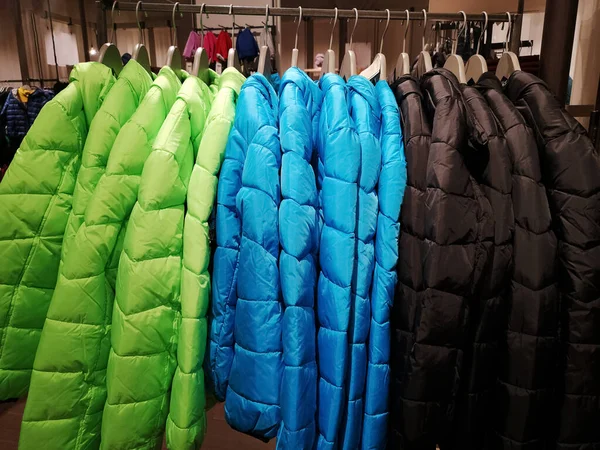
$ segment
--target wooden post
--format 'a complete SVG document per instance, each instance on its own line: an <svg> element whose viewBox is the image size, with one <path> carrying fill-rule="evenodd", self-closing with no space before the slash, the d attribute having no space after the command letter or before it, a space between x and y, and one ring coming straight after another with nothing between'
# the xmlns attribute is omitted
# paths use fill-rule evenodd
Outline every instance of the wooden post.
<svg viewBox="0 0 600 450"><path fill-rule="evenodd" d="M81 23L82 31L82 36L84 51L84 61L90 61L89 48L89 40L88 35L87 22L85 8L85 0L79 0L80 19Z"/></svg>
<svg viewBox="0 0 600 450"><path fill-rule="evenodd" d="M11 0L11 11L13 11L17 46L17 51L19 59L19 64L21 75L21 79L25 81L29 79L30 75L29 74L27 59L27 54L23 30L22 15L20 0ZM40 78L44 78L43 77L40 73Z"/></svg>
<svg viewBox="0 0 600 450"><path fill-rule="evenodd" d="M561 104L565 105L573 46L578 6L578 0L547 0L540 56L540 78L544 80Z"/></svg>

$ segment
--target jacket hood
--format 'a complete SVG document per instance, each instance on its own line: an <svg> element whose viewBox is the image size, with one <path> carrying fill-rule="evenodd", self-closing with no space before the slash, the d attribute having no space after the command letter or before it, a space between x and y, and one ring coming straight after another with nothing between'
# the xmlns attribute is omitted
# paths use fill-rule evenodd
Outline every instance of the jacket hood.
<svg viewBox="0 0 600 450"><path fill-rule="evenodd" d="M232 89L239 95L242 86L247 78L234 67L229 67L222 72L219 79L219 89L228 88Z"/></svg>
<svg viewBox="0 0 600 450"><path fill-rule="evenodd" d="M285 86L291 84L295 84L298 88L303 97L302 102L307 105L307 107L312 117L321 107L322 96L321 91L318 86L305 72L297 67L290 67L285 73L282 79L279 89L279 96L283 93Z"/></svg>
<svg viewBox="0 0 600 450"><path fill-rule="evenodd" d="M371 82L371 81L364 77L359 75L356 75L349 78L347 84L348 90L356 93L365 99L368 103L373 112L377 116L381 115L380 114L381 107L377 98L377 95L375 87Z"/></svg>
<svg viewBox="0 0 600 450"><path fill-rule="evenodd" d="M106 65L96 62L87 62L75 65L71 72L69 79L71 83L78 82L77 85L82 98L83 109L88 127L99 108L103 103L108 93L116 80L112 73L112 70Z"/></svg>
<svg viewBox="0 0 600 450"><path fill-rule="evenodd" d="M272 85L266 77L260 73L257 72L247 79L242 88L243 89L254 87L259 90L259 91L265 100L269 110L274 116L276 122L278 114L278 97Z"/></svg>

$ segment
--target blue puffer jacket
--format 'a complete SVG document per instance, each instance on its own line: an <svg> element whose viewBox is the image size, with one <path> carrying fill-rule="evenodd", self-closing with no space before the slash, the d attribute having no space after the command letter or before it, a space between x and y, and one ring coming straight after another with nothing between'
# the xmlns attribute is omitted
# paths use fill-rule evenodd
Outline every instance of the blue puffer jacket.
<svg viewBox="0 0 600 450"><path fill-rule="evenodd" d="M282 295L285 307L282 326L284 368L281 389L281 407L282 423L278 434L277 449L312 449L316 434L317 381L315 316L314 312L317 277L318 227L318 196L314 169L311 164L316 149L322 94L317 85L300 69L292 67L284 74L279 92L280 101L279 116L281 146L282 150L281 181L282 199L279 212L279 233L282 250L279 265Z"/></svg>
<svg viewBox="0 0 600 450"><path fill-rule="evenodd" d="M319 169L318 183L321 215L324 221L320 239L320 270L318 284L318 322L320 327L317 335L319 374L318 400L319 408L318 419L319 425L318 449L331 449L336 448L345 403L346 371L350 338L348 334L352 307L352 286L357 274L356 252L358 243L356 237L358 188L361 146L347 103L347 91L343 78L334 74L324 74L319 83L324 96L322 104L318 139Z"/></svg>
<svg viewBox="0 0 600 450"><path fill-rule="evenodd" d="M390 315L397 279L396 267L398 258L399 221L400 211L407 180L407 169L398 107L393 94L386 81L376 83L375 90L381 109L381 124L379 137L381 149L381 170L377 189L379 204L375 242L375 265L371 293L371 320L369 334L367 375L366 380L361 449L385 449L387 440L388 397L390 378Z"/></svg>
<svg viewBox="0 0 600 450"><path fill-rule="evenodd" d="M234 429L265 439L275 437L281 420L280 407L280 387L283 370L281 322L283 313L280 295L278 262L279 258L279 238L278 215L280 196L279 172L281 164L281 152L278 131L278 101L276 93L267 79L259 74L255 74L243 85L236 111L236 117L233 127L242 139L242 148L234 150L238 154L245 153L246 157L241 175L241 187L236 198L236 210L241 228L237 285L237 302L235 314L235 344L225 403L226 420ZM240 140L236 136L235 144L239 146Z"/></svg>
<svg viewBox="0 0 600 450"><path fill-rule="evenodd" d="M359 137L361 150L358 201L357 234L357 272L352 284L351 316L349 331L349 362L347 369L346 407L340 434L340 448L349 450L358 448L360 442L364 407L363 400L367 366L367 342L371 315L370 292L374 266L374 242L378 211L378 200L376 188L381 166L381 150L379 141L380 127L380 108L374 86L367 78L357 75L348 79L348 106L350 115L355 124Z"/></svg>
<svg viewBox="0 0 600 450"><path fill-rule="evenodd" d="M5 118L6 128L6 135L9 140L9 146L15 150L20 146L21 142L41 110L46 103L54 97L54 92L36 88L29 96L26 104L22 103L13 92L9 94L0 114Z"/></svg>

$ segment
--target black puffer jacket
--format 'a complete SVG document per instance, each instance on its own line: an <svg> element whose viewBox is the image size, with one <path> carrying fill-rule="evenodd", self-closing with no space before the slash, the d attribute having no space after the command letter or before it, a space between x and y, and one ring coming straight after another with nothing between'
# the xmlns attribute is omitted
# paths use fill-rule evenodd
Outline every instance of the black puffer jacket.
<svg viewBox="0 0 600 450"><path fill-rule="evenodd" d="M516 72L508 80L505 91L533 129L538 143L543 182L546 188L553 220L553 227L558 240L559 270L559 288L561 296L561 336L564 342L563 367L557 404L558 412L558 425L548 424L547 430L556 430L556 450L596 450L600 448L600 155L594 148L584 130L573 118L563 111L543 82L531 74Z"/></svg>
<svg viewBox="0 0 600 450"><path fill-rule="evenodd" d="M512 265L514 218L512 200L512 166L507 142L501 129L482 95L473 87L461 85L462 95L470 125L469 140L474 150L464 157L470 172L479 184L492 209L494 221L494 241L479 292L470 304L468 343L465 350L455 418L449 439L439 446L443 449L470 450L481 450L485 443L486 431L491 425L493 413L493 396L499 369L500 346L506 324L506 305Z"/></svg>
<svg viewBox="0 0 600 450"><path fill-rule="evenodd" d="M413 426L413 414L419 414L422 408L409 384L410 354L415 341L415 323L424 299L423 264L428 248L426 241L425 216L427 182L426 178L428 157L431 140L431 128L423 106L422 94L417 82L412 77L403 77L392 86L401 114L402 125L407 165L407 184L401 208L398 269L398 280L391 321L393 325L391 366L393 377L391 387L390 418L390 448L425 448L427 440L435 430L426 429L426 423L417 428ZM431 440L430 449L435 447ZM401 446L404 441L407 445Z"/></svg>
<svg viewBox="0 0 600 450"><path fill-rule="evenodd" d="M487 445L487 449L541 450L549 448L549 425L553 423L554 376L557 370L558 330L558 297L556 264L557 241L551 226L551 216L545 189L542 184L537 144L533 134L521 115L507 97L503 95L501 83L493 73L487 73L480 78L477 87L484 97L504 133L510 154L510 163L512 175L512 202L514 214L514 236L513 267L508 298L508 319L504 343L499 361L501 370L499 374L495 402L491 411L494 415Z"/></svg>
<svg viewBox="0 0 600 450"><path fill-rule="evenodd" d="M400 414L391 416L391 424L395 431L391 435L391 448L416 449L435 448L435 444L447 440L450 433L468 330L470 304L476 300L480 282L493 242L494 229L491 206L463 160L473 151L468 142L468 129L466 113L457 80L451 73L443 69L437 69L424 76L421 86L426 98L425 103L433 128L426 170L426 181L424 227L426 254L402 256L399 270L422 270L422 284L424 289L413 310L405 310L404 320L396 324L396 328L406 327L412 343L408 349L409 340L397 342L398 347L404 347L407 352L402 373L393 373L400 386L401 397L392 401L400 404ZM395 300L395 304L406 305L405 300L401 297ZM407 252L400 249L400 256ZM404 285L397 290L402 293Z"/></svg>

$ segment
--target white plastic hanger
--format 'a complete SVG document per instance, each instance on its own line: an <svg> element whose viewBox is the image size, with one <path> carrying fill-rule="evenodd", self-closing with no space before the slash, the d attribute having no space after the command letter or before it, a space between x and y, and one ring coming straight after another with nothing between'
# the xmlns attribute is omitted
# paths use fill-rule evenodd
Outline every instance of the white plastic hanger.
<svg viewBox="0 0 600 450"><path fill-rule="evenodd" d="M262 73L268 80L272 74L271 57L269 48L267 45L263 45L260 49L258 64L258 72ZM266 13L265 18L264 27L265 37L268 32L269 5L267 4L265 8Z"/></svg>
<svg viewBox="0 0 600 450"><path fill-rule="evenodd" d="M299 14L298 23L295 36L295 42L294 47L292 51L292 54L291 67L298 67L298 58L299 54L298 45L298 36L299 30L302 20L302 8L300 5L299 10Z"/></svg>
<svg viewBox="0 0 600 450"><path fill-rule="evenodd" d="M99 56L98 61L103 64L112 69L112 70L117 77L123 68L123 65L120 52L115 44L116 30L116 24L114 20L114 12L116 5L118 2L114 0L111 11L111 17L112 27L111 38L109 42L102 45L99 51Z"/></svg>
<svg viewBox="0 0 600 450"><path fill-rule="evenodd" d="M136 18L137 24L140 34L140 42L135 46L132 57L135 60L149 73L151 74L151 67L150 58L147 50L144 44L145 41L144 34L139 18L139 10L142 6L142 1L138 1L136 5Z"/></svg>
<svg viewBox="0 0 600 450"><path fill-rule="evenodd" d="M464 62L461 56L456 54L458 42L460 35L464 32L466 38L467 23L467 19L466 15L464 11L459 11L463 16L464 23L462 28L458 31L456 40L453 44L452 49L452 53L447 59L444 65L444 68L452 72L456 77L461 84L465 84L467 82Z"/></svg>
<svg viewBox="0 0 600 450"><path fill-rule="evenodd" d="M506 39L505 44L505 51L499 61L495 73L499 80L502 81L509 78L512 73L516 71L521 70L519 61L517 55L513 52L509 51L510 36L512 29L512 23L511 16L509 12L507 12L508 20L508 27Z"/></svg>
<svg viewBox="0 0 600 450"><path fill-rule="evenodd" d="M427 13L425 9L422 10L424 18L422 41L422 50L418 57L416 70L417 72L417 76L420 77L433 69L432 61L429 52L425 50L425 36L427 28Z"/></svg>
<svg viewBox="0 0 600 450"><path fill-rule="evenodd" d="M200 13L201 45L195 52L193 64L192 69L192 74L203 80L207 85L209 81L208 73L209 67L209 61L208 56L206 51L203 47L204 34L203 23L203 14L205 3L202 3Z"/></svg>
<svg viewBox="0 0 600 450"><path fill-rule="evenodd" d="M467 83L471 80L477 82L483 73L488 71L487 63L485 58L479 54L480 49L480 45L486 33L488 25L488 15L485 11L483 12L484 18L484 25L478 40L476 51L476 54L472 55L467 62L465 66L465 71Z"/></svg>
<svg viewBox="0 0 600 450"><path fill-rule="evenodd" d="M387 16L387 20L386 25L382 34L380 42L379 53L376 54L372 64L361 72L360 75L365 77L370 80L374 80L379 74L381 79L387 77L387 70L386 57L382 52L383 48L383 44L385 35L389 26L390 18L390 10L386 8Z"/></svg>
<svg viewBox="0 0 600 450"><path fill-rule="evenodd" d="M337 23L338 17L338 9L339 8L335 7L335 14L334 18L333 25L330 36L329 47L326 52L321 71L321 77L326 73L335 73L335 69L336 63L335 53L332 49L333 42L333 38L335 27Z"/></svg>
<svg viewBox="0 0 600 450"><path fill-rule="evenodd" d="M179 7L179 2L175 2L172 14L171 31L171 45L168 50L167 55L166 65L172 68L175 72L181 71L183 67L182 62L182 56L177 46L177 34L176 29L175 14ZM180 13L180 16L183 17L183 14Z"/></svg>
<svg viewBox="0 0 600 450"><path fill-rule="evenodd" d="M399 56L396 64L394 74L394 78L397 79L402 76L410 73L410 58L406 51L406 37L409 29L410 19L410 15L409 10L405 10L406 16L406 21L404 34L403 41L403 47L402 52Z"/></svg>
<svg viewBox="0 0 600 450"><path fill-rule="evenodd" d="M358 19L358 12L357 8L352 8L355 13L355 19L354 26L351 33L348 49L345 54L340 67L340 76L347 80L352 76L357 74L357 68L356 57L355 53L352 49L353 40L353 36L357 25Z"/></svg>
<svg viewBox="0 0 600 450"><path fill-rule="evenodd" d="M234 40L235 38L235 14L233 14L233 6L234 5L230 4L229 9L229 15L232 15L232 47L228 50L227 63L227 67L235 67L239 71L241 66L238 58Z"/></svg>

